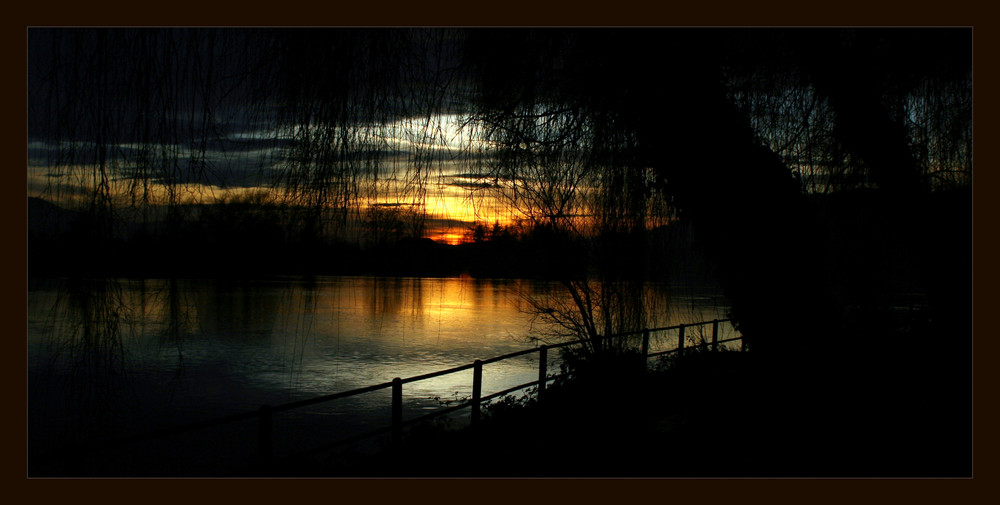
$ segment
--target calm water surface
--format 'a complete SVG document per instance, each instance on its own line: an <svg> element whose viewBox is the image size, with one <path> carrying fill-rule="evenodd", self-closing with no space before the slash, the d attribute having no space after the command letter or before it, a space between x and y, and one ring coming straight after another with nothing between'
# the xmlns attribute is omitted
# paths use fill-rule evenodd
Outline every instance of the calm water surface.
<svg viewBox="0 0 1000 505"><path fill-rule="evenodd" d="M560 285L540 281L431 278L322 277L313 279L285 278L247 281L158 279L81 281L53 280L31 282L28 294L29 446L35 456L75 442L103 439L235 413L409 377L536 346L534 338L549 335L556 328L538 316L533 304L560 304L569 301ZM390 418L388 389L299 410L276 419L276 441L289 448L316 439L310 432L320 427L333 439L383 426ZM715 292L653 286L648 324L654 327L726 317L727 303ZM471 395L471 370L404 385L404 417L411 417ZM484 366L483 395L537 379L537 354ZM254 446L252 422L225 435L248 436L243 445ZM554 362L549 373L559 371Z"/></svg>

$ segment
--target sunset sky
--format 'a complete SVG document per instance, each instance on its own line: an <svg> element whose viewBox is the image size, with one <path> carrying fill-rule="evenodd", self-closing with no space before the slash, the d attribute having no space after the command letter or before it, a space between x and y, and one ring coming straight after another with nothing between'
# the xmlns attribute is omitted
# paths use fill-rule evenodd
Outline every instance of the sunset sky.
<svg viewBox="0 0 1000 505"><path fill-rule="evenodd" d="M370 207L409 209L426 213L426 237L456 244L476 222L510 222L511 210L484 190L491 186L474 175L477 154L484 146L459 127L464 118L454 98L426 98L425 91L440 88L417 62L407 89L371 91L351 89L336 97L348 112L336 117L286 117L281 105L286 97L241 84L247 75L288 75L286 69L260 71L252 61L269 61L249 32L239 30L127 29L100 31L85 29L30 29L28 33L28 196L42 198L72 209L87 204L102 183L117 211L126 213L150 205L211 203L267 193L269 200L297 205L303 189L324 183L351 194L350 203L334 198L327 208L347 208L348 215L363 216ZM327 81L295 83L312 92L347 82L378 88L384 80L343 75L369 71L350 58L326 61L323 51L302 58L302 66L313 71L345 60L349 66L319 77ZM317 35L332 37L328 47L356 51L350 30L324 30ZM51 54L70 55L70 61L90 61L94 64L66 69L52 66ZM74 119L58 127L47 121L58 112ZM210 60L215 70L205 70L205 60ZM306 30L288 32L293 38ZM422 101L434 102L429 110Z"/></svg>
<svg viewBox="0 0 1000 505"><path fill-rule="evenodd" d="M508 224L516 217L511 208L487 190L495 184L478 177L473 171L469 147L481 148L459 126L459 115L449 114L416 121L403 120L380 128L378 133L388 131L396 135L379 139L382 144L380 177L371 183L364 201L358 204L361 215L370 206L398 207L421 209L426 212L426 236L437 241L452 244L460 243L475 223L495 223ZM280 176L288 150L284 133L276 130L265 131L244 129L243 125L233 124L229 136L214 143L204 154L210 167L202 177L172 185L183 203L212 203L270 190L280 200L281 189L268 184L268 177ZM42 139L30 139L27 196L44 198L68 207L82 203L81 198L88 198L94 185L94 166L83 163L72 165L50 164L61 148ZM135 188L128 174L137 169L128 159L141 146L119 144L118 155L107 163L112 173L110 183L121 205L128 206L134 193L146 194L152 203L166 202L168 186L155 178L141 188ZM186 145L166 145L164 149L174 151L181 158L197 156L195 149ZM262 148L256 144L263 140L272 141L274 147ZM414 162L414 151L424 154L421 163ZM74 147L63 142L61 149L66 150ZM246 142L256 142L252 148L245 148ZM86 142L76 148L87 149Z"/></svg>
<svg viewBox="0 0 1000 505"><path fill-rule="evenodd" d="M28 195L73 208L88 204L99 191L120 213L148 205L213 203L266 193L268 201L342 210L362 221L368 209L424 213L426 237L454 244L476 223L510 223L522 217L509 200L511 180L490 172L494 146L483 141L497 131L517 158L527 151L501 126L475 116L470 84L463 80L460 50L449 31L278 30L128 29L32 29L28 31ZM832 183L869 184L829 141L835 114L813 87L762 83L758 76L746 74L743 82L732 83L747 96L732 99L743 108L756 133L800 179L806 191L827 192ZM968 84L960 81L928 95L907 96L906 126L927 146L921 161L936 180L961 180L969 174L972 138L966 135L950 143L932 137L939 123L951 132L942 110L955 111L956 123L972 105ZM547 191L539 167L558 172L588 147L578 138L563 143L562 128L588 135L592 124L614 124L601 115L590 118L547 110L558 105L540 102L522 113L523 127L557 148L553 156L531 152L516 160L519 181ZM592 181L555 181L555 192L571 192ZM572 82L600 81L601 69L570 75ZM288 57L276 64L267 44L279 44ZM586 211L564 208L565 199L555 202L558 213L576 215ZM562 88L556 87L553 99L557 104Z"/></svg>

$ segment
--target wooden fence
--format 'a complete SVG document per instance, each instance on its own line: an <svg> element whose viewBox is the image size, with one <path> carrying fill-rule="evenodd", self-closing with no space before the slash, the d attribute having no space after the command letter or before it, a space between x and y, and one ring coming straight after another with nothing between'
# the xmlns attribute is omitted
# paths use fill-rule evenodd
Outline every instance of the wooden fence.
<svg viewBox="0 0 1000 505"><path fill-rule="evenodd" d="M389 434L394 444L400 441L404 428L466 408L471 408L470 423L477 426L481 419L482 405L490 400L535 386L537 398L541 401L545 393L547 383L565 376L565 374L548 375L548 351L583 343L582 339L551 345L544 345L482 360L451 368L406 378L395 378L388 382L274 406L265 405L256 410L111 440L72 449L73 460L94 452L122 447L140 442L257 418L257 447L260 463L266 465L274 460L273 425L273 414L390 388L392 401L390 425L292 454L287 457L300 457L331 450L369 438ZM664 355L683 352L687 349L704 348L717 351L720 344L741 340L741 351L746 350L745 342L739 334L735 338L719 339L719 324L731 320L717 319L715 320L642 330L614 335L618 337L643 335L640 351L644 359ZM469 400L409 419L403 420L403 385L459 372L473 369L472 395ZM539 353L538 379L482 396L483 365L534 353ZM657 352L650 352L650 337L652 333L677 330L677 345L673 348ZM689 346L685 343L687 328L712 325L711 341Z"/></svg>

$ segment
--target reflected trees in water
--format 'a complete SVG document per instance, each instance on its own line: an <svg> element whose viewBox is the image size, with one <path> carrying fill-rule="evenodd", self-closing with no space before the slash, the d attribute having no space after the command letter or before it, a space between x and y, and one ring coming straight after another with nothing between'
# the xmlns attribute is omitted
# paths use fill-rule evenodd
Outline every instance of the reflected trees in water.
<svg viewBox="0 0 1000 505"><path fill-rule="evenodd" d="M607 340L609 335L646 326L652 310L643 295L649 282L683 274L662 255L679 224L691 227L693 242L732 303L732 317L754 351L788 374L815 378L814 387L828 387L804 354L835 370L840 360L857 360L853 347L863 341L872 357L862 383L893 384L897 348L882 336L904 331L887 306L909 288L927 293L928 314L920 331L905 334L921 349L940 331L958 335L946 356L935 356L962 390L971 342L972 30L966 29L87 29L29 29L29 192L79 211L77 225L59 240L32 235L32 252L70 239L82 245L68 260L79 270L101 272L119 260L145 271L179 262L191 269L213 257L219 264L304 266L353 264L364 242L388 243L424 237L435 220L431 202L446 191L463 190L472 209L501 208L505 223L522 227L524 243L537 246L529 260L563 284L573 303L565 307L534 299L537 311L588 340L591 352L621 352L637 344ZM917 353L907 357L923 364L932 357ZM230 230L230 238L206 230Z"/></svg>
<svg viewBox="0 0 1000 505"><path fill-rule="evenodd" d="M111 279L77 279L69 283L65 292L56 297L48 308L49 316L42 331L53 338L45 338L33 358L48 360L40 368L42 375L33 377L30 385L29 410L42 412L49 403L62 405L61 412L71 420L38 419L40 423L60 422L65 431L57 434L58 443L76 443L101 437L121 426L122 412L135 407L135 392L132 387L136 365L134 352L137 318L135 307L126 301L119 281Z"/></svg>
<svg viewBox="0 0 1000 505"><path fill-rule="evenodd" d="M337 250L316 248L346 242L386 243L427 233L430 193L437 191L439 175L463 175L471 206L499 200L509 217L546 236L555 257L563 247L588 249L552 265L581 269L565 282L584 307L607 292L606 306L632 288L605 285L646 276L621 269L649 265L650 231L678 220L693 223L699 247L713 260L748 339L768 335L756 345L782 347L806 319L839 320L837 305L849 305L825 279L839 275L824 269L840 251L831 251L814 200L824 194L912 195L892 220L913 220L927 192L967 186L971 169L971 64L968 29L695 30L635 29L31 29L29 67L30 183L41 195L83 211L77 234L90 245L80 251L79 268L117 256L145 269L180 262L193 269L200 259L183 260L195 248L223 265L318 264ZM802 320L779 323L774 310L754 302L762 285L770 292L800 292ZM598 310L579 321L589 337L635 326L641 318ZM121 253L123 243L139 244L145 236L147 256ZM647 58L644 47L665 59Z"/></svg>

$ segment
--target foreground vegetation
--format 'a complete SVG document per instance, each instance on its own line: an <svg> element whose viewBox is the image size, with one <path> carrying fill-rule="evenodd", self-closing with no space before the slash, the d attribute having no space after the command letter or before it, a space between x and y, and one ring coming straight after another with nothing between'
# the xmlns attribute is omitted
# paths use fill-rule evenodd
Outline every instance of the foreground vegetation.
<svg viewBox="0 0 1000 505"><path fill-rule="evenodd" d="M389 476L420 477L971 477L971 396L955 393L966 380L966 348L927 350L936 325L920 323L882 336L893 345L860 347L851 351L856 367L831 367L837 356L804 356L794 378L757 353L697 351L656 363L647 373L641 372L633 355L601 363L581 363L574 378L548 387L542 401L532 394L518 400L507 396L486 408L484 421L478 426L453 430L446 422L414 428L399 447L388 447L373 456L347 451L317 460L288 462L274 469L250 471L255 475L351 477Z"/></svg>
<svg viewBox="0 0 1000 505"><path fill-rule="evenodd" d="M965 474L971 437L972 29L762 29L758 30L425 29L249 30L209 29L34 29L29 32L29 194L75 202L80 219L54 237L33 234L42 228L29 224L30 274L183 275L306 273L412 275L552 275L574 295L590 341L639 326L644 309L616 285L655 280L643 267L668 261L645 238L678 215L691 225L693 239L732 305L731 317L754 350L735 371L740 390L708 389L680 411L714 420L732 418L739 428L731 440L698 423L639 438L680 466L704 457L706 474L723 459L736 474ZM642 459L622 437L639 436L629 419L645 419L645 412L593 413L622 393L587 389L562 415L542 414L547 433L566 433L554 459L566 474L603 475ZM433 193L442 186L466 190L557 234L541 246L447 248L420 238ZM903 328L891 321L897 294L926 294L928 313ZM650 377L625 383L654 384L646 395L672 406L683 386ZM485 428L461 435L469 445L533 439L524 433L490 434ZM343 241L349 229L375 245L367 251ZM603 237L576 262L582 235ZM387 220L389 209L414 209L408 220ZM261 193L244 201L225 196L253 189ZM388 463L371 467L404 474L408 468ZM466 445L454 445L453 454L470 453ZM493 470L511 471L501 457ZM688 471L667 466L664 475Z"/></svg>

